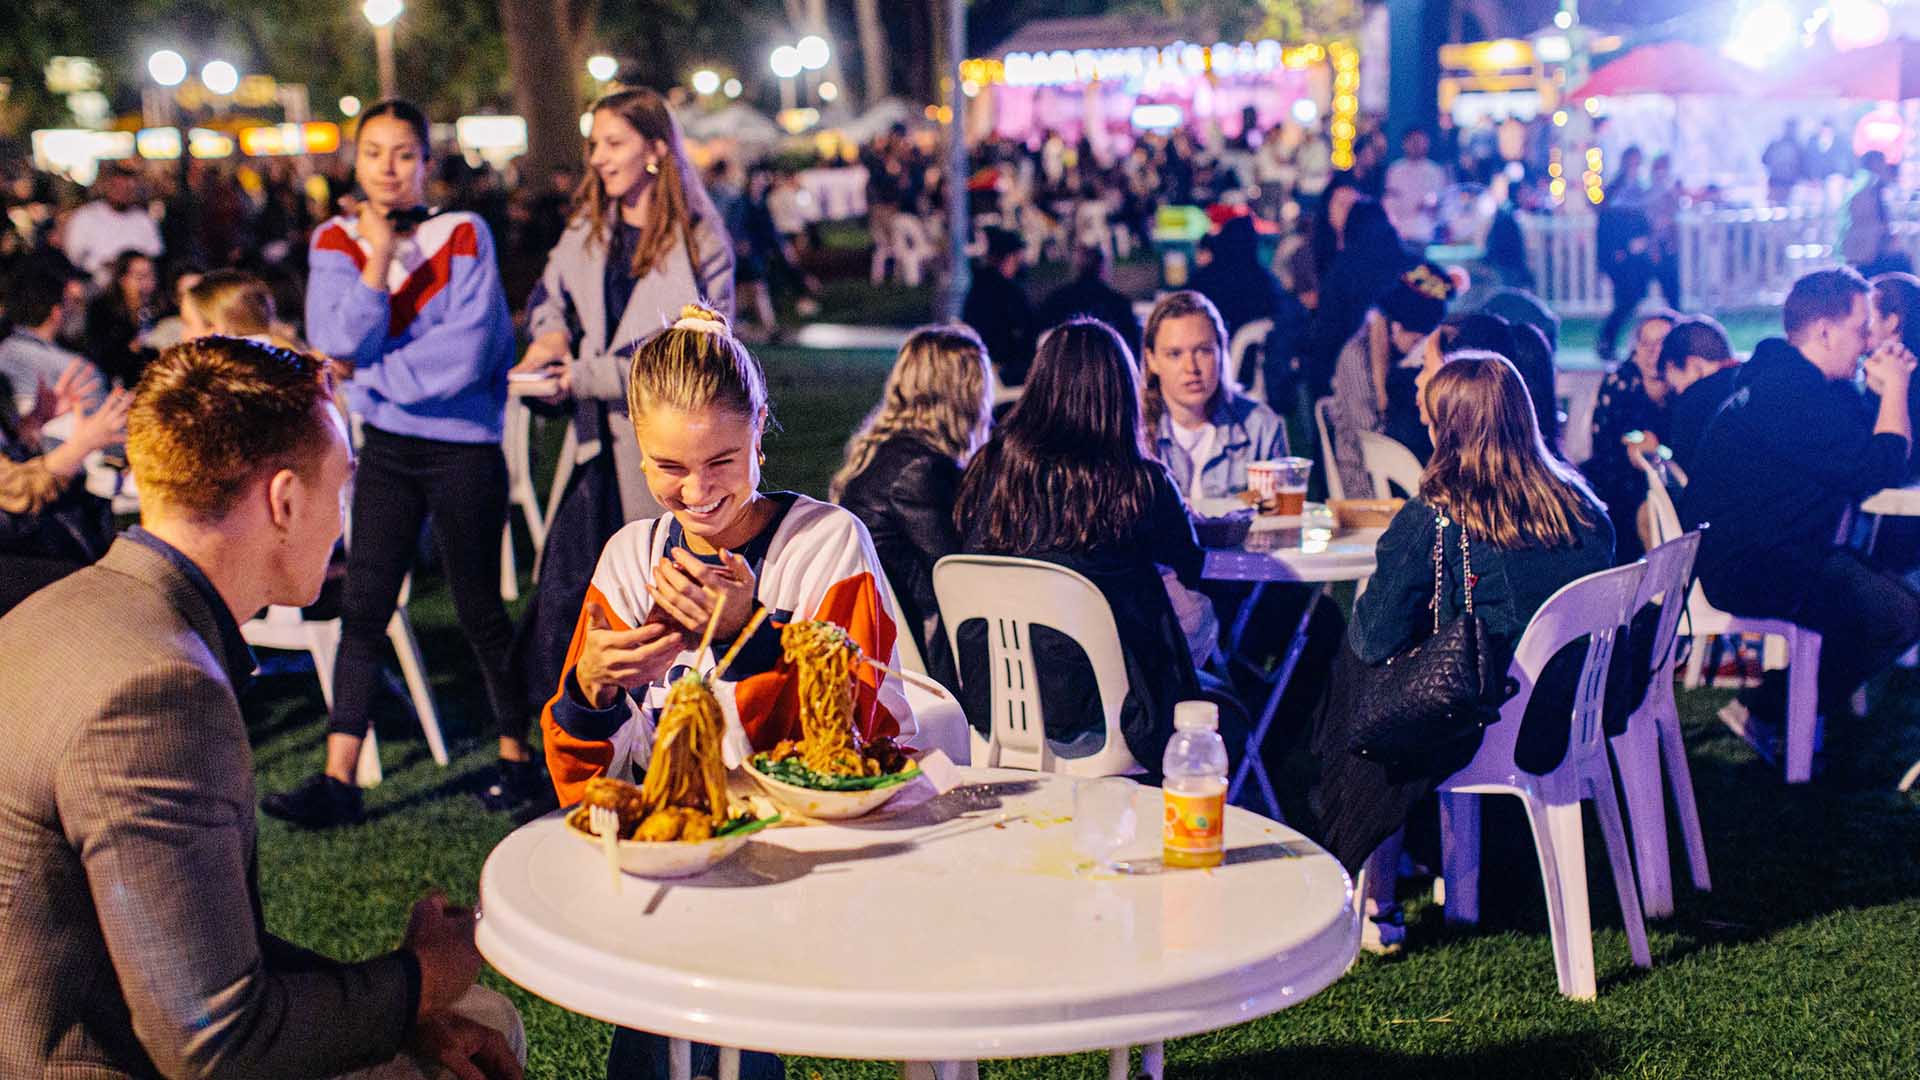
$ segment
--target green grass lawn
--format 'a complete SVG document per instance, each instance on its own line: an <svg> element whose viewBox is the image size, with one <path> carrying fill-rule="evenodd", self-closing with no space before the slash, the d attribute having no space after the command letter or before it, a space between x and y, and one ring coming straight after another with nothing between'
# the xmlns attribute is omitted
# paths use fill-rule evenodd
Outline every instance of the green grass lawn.
<svg viewBox="0 0 1920 1080"><path fill-rule="evenodd" d="M1588 846L1601 996L1596 1003L1570 1003L1557 996L1538 873L1517 805L1498 799L1487 807L1482 928L1450 931L1420 889L1409 892L1409 949L1397 960L1366 959L1320 996L1275 1016L1168 1046L1168 1072L1179 1077L1920 1077L1920 1024L1912 1001L1920 976L1920 799L1894 793L1893 782L1920 750L1912 672L1895 672L1876 687L1869 720L1839 722L1828 734L1829 771L1818 784L1788 788L1712 718L1726 691L1683 692L1680 703L1715 877L1713 894L1692 893L1676 849L1677 917L1651 926L1654 969L1632 970L1597 834ZM366 957L395 946L411 899L433 886L471 903L485 855L516 823L481 811L467 793L486 777L491 751L460 736L483 696L441 582L431 574L417 576L411 612L457 752L449 769L434 766L409 715L391 701L378 718L387 782L367 794L368 822L333 834L302 834L262 818L260 868L268 923L277 934L341 957ZM889 358L873 353L826 354L763 350L783 431L768 441L768 484L821 494L851 426L875 398ZM246 699L261 790L278 790L318 767L325 721L316 683L299 668L263 677ZM528 996L489 971L483 980L513 997L527 1018L533 1078L600 1077L610 1028ZM991 1077L1103 1078L1104 1056L990 1063ZM804 1060L788 1073L800 1080L895 1076L887 1065ZM968 945L935 937L911 944L925 956Z"/></svg>

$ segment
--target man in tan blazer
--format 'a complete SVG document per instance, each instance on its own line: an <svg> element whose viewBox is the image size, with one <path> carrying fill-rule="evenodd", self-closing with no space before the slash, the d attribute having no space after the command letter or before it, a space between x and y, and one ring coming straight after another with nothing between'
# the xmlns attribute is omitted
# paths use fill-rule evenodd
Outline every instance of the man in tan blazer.
<svg viewBox="0 0 1920 1080"><path fill-rule="evenodd" d="M403 1052L469 1080L520 1075L501 1033L449 1011L478 975L472 915L435 894L417 904L399 950L363 963L340 963L277 939L265 931L257 888L253 763L235 688L255 667L237 624L265 605L311 603L343 523L343 489L353 470L348 438L320 365L313 358L237 339L209 338L175 347L155 361L139 387L128 425L128 452L142 497L142 525L117 540L102 561L38 592L0 622L0 855L0 1078L321 1077L387 1064Z"/></svg>

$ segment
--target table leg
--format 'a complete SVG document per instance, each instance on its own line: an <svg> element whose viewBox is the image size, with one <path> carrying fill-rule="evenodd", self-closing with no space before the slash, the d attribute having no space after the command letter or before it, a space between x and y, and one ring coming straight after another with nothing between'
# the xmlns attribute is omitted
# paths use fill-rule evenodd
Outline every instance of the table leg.
<svg viewBox="0 0 1920 1080"><path fill-rule="evenodd" d="M691 1044L688 1040L675 1038L669 1040L669 1080L692 1080L692 1065Z"/></svg>
<svg viewBox="0 0 1920 1080"><path fill-rule="evenodd" d="M978 1062L969 1061L946 1061L942 1062L900 1062L900 1069L903 1080L979 1080Z"/></svg>
<svg viewBox="0 0 1920 1080"><path fill-rule="evenodd" d="M728 1047L720 1047L718 1053L717 1080L740 1080L740 1049Z"/></svg>
<svg viewBox="0 0 1920 1080"><path fill-rule="evenodd" d="M1266 584L1264 581L1256 581L1237 613L1228 637L1226 654L1229 661L1240 654L1240 645L1251 616L1261 597Z"/></svg>
<svg viewBox="0 0 1920 1080"><path fill-rule="evenodd" d="M1311 619L1318 602L1325 594L1326 586L1322 584L1312 590L1283 660L1272 681L1268 699L1243 752L1243 757L1230 786L1228 800L1236 802L1250 773L1256 777L1274 820L1281 820L1280 806L1259 752L1265 741L1281 700L1304 649Z"/></svg>

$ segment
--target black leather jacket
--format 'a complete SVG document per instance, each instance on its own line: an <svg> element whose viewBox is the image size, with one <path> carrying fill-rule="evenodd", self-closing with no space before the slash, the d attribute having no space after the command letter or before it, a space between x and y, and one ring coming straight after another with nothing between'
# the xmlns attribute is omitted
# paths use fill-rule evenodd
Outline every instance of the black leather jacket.
<svg viewBox="0 0 1920 1080"><path fill-rule="evenodd" d="M910 436L897 436L880 445L869 465L850 481L838 501L866 526L899 605L904 631L912 634L928 666L928 673L948 687L957 686L954 662L940 619L932 582L932 567L937 560L962 549L952 518L961 471L957 463Z"/></svg>

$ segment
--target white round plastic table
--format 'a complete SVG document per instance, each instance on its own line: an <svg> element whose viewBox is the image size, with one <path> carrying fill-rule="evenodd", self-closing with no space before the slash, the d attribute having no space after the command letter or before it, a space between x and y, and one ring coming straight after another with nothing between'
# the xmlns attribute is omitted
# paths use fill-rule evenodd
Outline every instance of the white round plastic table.
<svg viewBox="0 0 1920 1080"><path fill-rule="evenodd" d="M1254 583L1253 591L1239 606L1239 613L1227 636L1227 656L1243 657L1242 641L1265 584L1272 582L1312 584L1322 593L1328 584L1340 581L1366 582L1376 568L1375 548L1384 529L1340 529L1327 525L1324 519L1310 514L1300 527L1276 527L1270 519L1257 519L1241 547L1207 550L1203 576L1210 580ZM1238 801L1249 778L1258 784L1269 815L1281 817L1278 799L1258 748L1263 746L1304 648L1312 614L1320 599L1318 591L1302 612L1283 659L1267 679L1271 690L1232 778L1229 797Z"/></svg>
<svg viewBox="0 0 1920 1080"><path fill-rule="evenodd" d="M1288 827L1232 806L1226 819L1227 863L1209 871L1158 868L1161 792L1142 786L1136 800L1138 835L1117 857L1143 864L1140 873L1098 874L1081 869L1073 850L1072 779L1017 770L962 768L963 786L906 810L843 824L770 829L757 835L735 859L697 878L657 882L626 876L616 895L600 850L568 832L558 811L516 830L489 854L480 879L479 951L506 978L563 1008L614 1024L724 1047L829 1057L941 1062L1061 1054L1133 1045L1228 1027L1298 1004L1342 976L1357 952L1358 916L1350 880L1335 859Z"/></svg>

